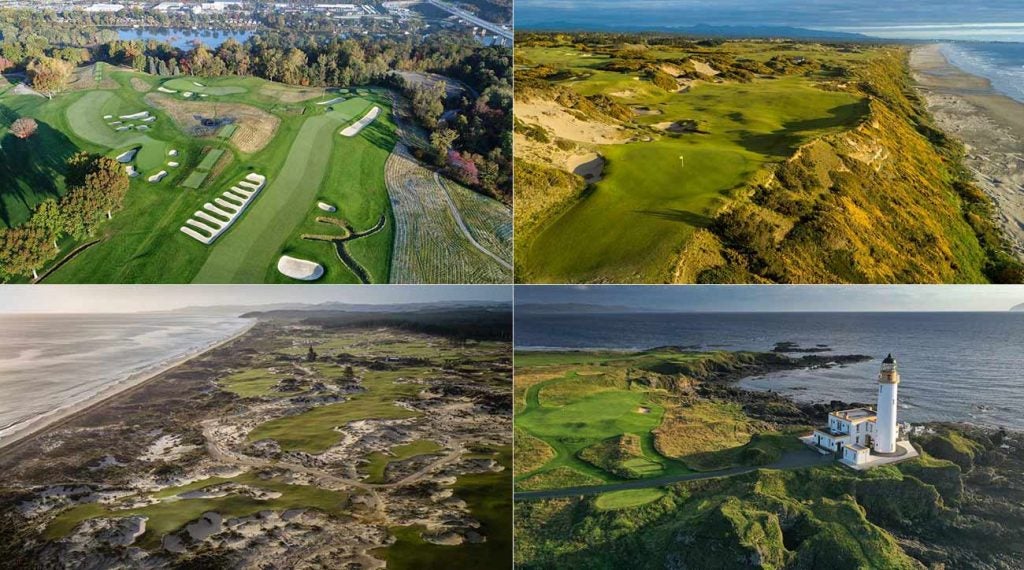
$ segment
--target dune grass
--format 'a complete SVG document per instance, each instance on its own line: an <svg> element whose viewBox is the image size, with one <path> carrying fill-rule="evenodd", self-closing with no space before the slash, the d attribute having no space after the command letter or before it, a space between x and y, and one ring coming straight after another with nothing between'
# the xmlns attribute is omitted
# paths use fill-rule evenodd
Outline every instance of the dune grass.
<svg viewBox="0 0 1024 570"><path fill-rule="evenodd" d="M636 117L632 125L635 142L598 147L607 162L602 180L572 207L519 247L520 280L532 282L668 282L678 255L695 230L709 226L712 217L765 163L783 161L801 144L818 136L853 127L867 112L867 103L851 93L822 90L804 76L758 79L751 83L699 83L686 93L668 92L635 74L594 69L607 61L607 57L585 58L573 49L561 48L531 49L525 53L536 62L568 69L583 79L567 79L564 83L582 95L608 94L621 104L650 107L662 114ZM657 123L696 119L703 133L670 134L656 127Z"/></svg>

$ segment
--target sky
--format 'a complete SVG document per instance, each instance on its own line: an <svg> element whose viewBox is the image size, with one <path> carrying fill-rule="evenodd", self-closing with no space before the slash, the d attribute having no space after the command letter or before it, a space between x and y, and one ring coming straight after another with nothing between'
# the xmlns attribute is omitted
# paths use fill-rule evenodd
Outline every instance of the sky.
<svg viewBox="0 0 1024 570"><path fill-rule="evenodd" d="M1005 311L1017 304L1024 303L1024 286L1006 286L994 285L966 286L954 285L932 286L899 285L893 286L801 286L769 285L765 286L541 286L516 288L516 305L544 303L576 303L619 306L663 310L669 312L756 312L801 311L868 312L891 311L917 312L926 311Z"/></svg>
<svg viewBox="0 0 1024 570"><path fill-rule="evenodd" d="M0 313L112 313L172 310L191 306L238 305L250 306L285 303L317 304L327 302L358 304L390 304L453 301L494 301L511 302L513 289L509 286L430 286L408 285L353 286L253 285L139 285L135 286L41 285L5 285L0 288Z"/></svg>
<svg viewBox="0 0 1024 570"><path fill-rule="evenodd" d="M699 24L745 26L783 26L857 32L878 37L916 39L971 39L1024 41L1024 2L1019 0L709 0L515 0L516 25L520 30L539 27L571 29L615 26L624 29L639 27L686 27Z"/></svg>

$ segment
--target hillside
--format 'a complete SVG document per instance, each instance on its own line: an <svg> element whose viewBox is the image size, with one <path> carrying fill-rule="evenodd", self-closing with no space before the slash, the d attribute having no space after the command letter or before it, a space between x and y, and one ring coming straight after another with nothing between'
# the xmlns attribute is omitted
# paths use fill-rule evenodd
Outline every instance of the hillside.
<svg viewBox="0 0 1024 570"><path fill-rule="evenodd" d="M911 438L921 458L860 473L839 466L826 457L800 464L794 458L802 452L817 456L795 441L794 434L805 433L830 410L851 407L849 403L801 404L772 393L739 391L730 380L779 368L813 364L820 356L808 355L797 361L777 354L699 353L664 348L638 353L572 353L516 354L516 565L520 568L596 568L804 569L837 567L911 569L938 568L1004 569L1017 567L1024 558L1024 485L1024 436L962 425L926 425ZM537 410L558 409L563 430ZM639 400L644 408L628 409Z"/></svg>
<svg viewBox="0 0 1024 570"><path fill-rule="evenodd" d="M517 279L526 282L885 283L1020 282L1024 275L992 222L993 206L961 166L962 147L934 128L910 81L906 52L902 48L779 41L695 41L669 36L532 34L518 42L516 76L516 201Z"/></svg>

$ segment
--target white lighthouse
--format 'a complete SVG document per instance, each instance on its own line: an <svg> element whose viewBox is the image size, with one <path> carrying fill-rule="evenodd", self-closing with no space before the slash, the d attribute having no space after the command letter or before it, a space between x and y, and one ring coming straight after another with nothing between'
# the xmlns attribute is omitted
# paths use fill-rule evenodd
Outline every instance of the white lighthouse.
<svg viewBox="0 0 1024 570"><path fill-rule="evenodd" d="M877 406L876 411L877 415L873 446L875 452L882 454L897 453L897 400L900 378L894 357L890 354L883 360L878 379L879 385Z"/></svg>

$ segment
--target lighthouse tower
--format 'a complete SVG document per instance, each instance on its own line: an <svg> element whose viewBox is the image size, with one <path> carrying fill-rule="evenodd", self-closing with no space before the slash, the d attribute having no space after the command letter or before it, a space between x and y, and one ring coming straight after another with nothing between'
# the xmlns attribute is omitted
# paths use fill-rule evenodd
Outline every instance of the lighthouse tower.
<svg viewBox="0 0 1024 570"><path fill-rule="evenodd" d="M874 450L878 453L885 454L897 452L897 394L900 378L894 357L890 354L883 360L879 377L879 386L877 406L877 416L875 429Z"/></svg>

